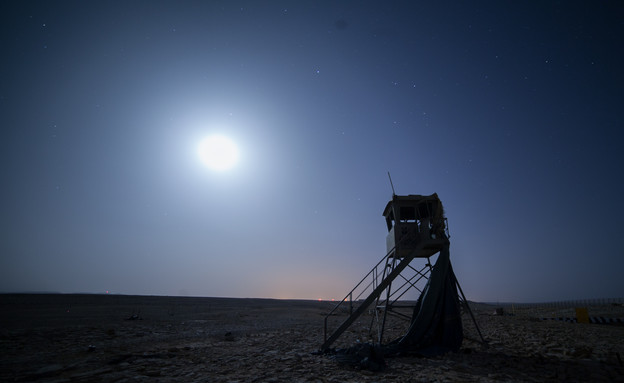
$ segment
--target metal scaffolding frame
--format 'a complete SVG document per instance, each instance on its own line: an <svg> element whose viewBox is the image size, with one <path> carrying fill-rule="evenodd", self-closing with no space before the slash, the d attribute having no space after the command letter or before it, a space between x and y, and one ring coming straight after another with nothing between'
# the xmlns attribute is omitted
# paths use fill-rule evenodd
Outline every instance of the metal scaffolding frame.
<svg viewBox="0 0 624 383"><path fill-rule="evenodd" d="M382 344L388 316L393 315L410 321L411 317L400 312L396 309L414 308L414 306L398 303L410 290L422 291L418 284L427 282L432 270L431 257L443 250L448 251L450 245L447 220L443 215L442 206L436 194L429 196L394 196L384 211L389 231L387 243L390 248L386 254L360 281L324 318L324 341L320 348L324 352L374 303L368 334L372 335L373 326L377 329L376 343ZM459 283L456 283L460 296L460 301L469 313L481 338L485 342ZM328 319L346 310L348 314L347 318L335 328L328 329ZM426 260L424 265L417 267L413 264L416 259ZM396 280L402 282L393 290L393 283ZM410 276L404 275L404 271L412 272Z"/></svg>

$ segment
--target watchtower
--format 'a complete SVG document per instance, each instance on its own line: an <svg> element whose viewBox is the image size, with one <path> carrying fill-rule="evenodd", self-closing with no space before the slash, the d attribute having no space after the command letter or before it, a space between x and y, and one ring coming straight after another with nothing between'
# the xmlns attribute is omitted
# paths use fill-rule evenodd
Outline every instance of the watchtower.
<svg viewBox="0 0 624 383"><path fill-rule="evenodd" d="M414 322L423 294L429 284L434 267L429 259L439 252L435 268L441 259L439 271L449 270L449 238L448 225L442 204L436 193L428 196L419 195L393 196L386 206L383 212L388 231L386 238L387 254L364 277L327 315L324 322L324 340L320 350L325 351L366 311L372 314L369 330L369 337L376 322L377 336L376 343L382 344L388 314ZM403 298L409 290L417 290L421 295L418 299L418 303ZM461 291L451 269L449 281ZM400 309L408 309L413 312L412 316L408 315ZM337 322L342 314L348 315L342 322ZM438 285L441 277L437 271L436 276ZM395 280L399 282L396 287L392 285ZM462 291L463 302L467 303ZM453 295L458 299L457 292Z"/></svg>
<svg viewBox="0 0 624 383"><path fill-rule="evenodd" d="M428 258L441 250L442 246L448 242L447 220L444 216L442 204L436 193L430 196L414 195L401 196L395 195L388 203L383 212L388 230L386 241L386 248L391 257L400 258L408 257L417 258Z"/></svg>

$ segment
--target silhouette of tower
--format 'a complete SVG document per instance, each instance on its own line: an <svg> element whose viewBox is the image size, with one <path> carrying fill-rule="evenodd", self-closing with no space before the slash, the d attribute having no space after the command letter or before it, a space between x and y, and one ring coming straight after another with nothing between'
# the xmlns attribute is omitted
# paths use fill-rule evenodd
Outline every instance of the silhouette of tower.
<svg viewBox="0 0 624 383"><path fill-rule="evenodd" d="M413 312L413 318L417 315L416 308L421 302L422 292L428 284L433 267L429 258L439 253L448 263L450 245L448 227L441 201L435 193L429 196L413 195L402 196L394 195L383 211L388 230L386 239L387 253L342 300L330 312L324 319L324 341L320 348L324 352L366 311L372 315L368 333L372 337L375 328L377 336L374 342L382 345L388 317L390 315L414 321L404 310L408 309ZM411 290L417 290L421 295L416 305L403 298ZM454 296L458 300L457 289L461 290L450 268L452 289L455 289ZM336 320L340 321L340 316L347 317L336 324ZM467 303L462 291L463 302ZM461 318L458 324L461 328Z"/></svg>

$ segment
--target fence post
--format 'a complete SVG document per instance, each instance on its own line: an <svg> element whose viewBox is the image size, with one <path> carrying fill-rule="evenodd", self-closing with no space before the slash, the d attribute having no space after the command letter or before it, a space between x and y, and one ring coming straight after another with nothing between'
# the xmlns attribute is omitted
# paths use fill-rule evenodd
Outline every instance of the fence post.
<svg viewBox="0 0 624 383"><path fill-rule="evenodd" d="M353 292L350 292L349 295L349 312L351 316L353 312L352 293Z"/></svg>

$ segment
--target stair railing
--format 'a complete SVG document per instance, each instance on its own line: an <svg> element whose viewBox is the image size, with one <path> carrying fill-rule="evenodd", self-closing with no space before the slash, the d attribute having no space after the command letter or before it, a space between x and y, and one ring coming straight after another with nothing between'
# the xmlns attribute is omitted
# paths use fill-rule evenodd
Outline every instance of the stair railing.
<svg viewBox="0 0 624 383"><path fill-rule="evenodd" d="M380 273L383 273L383 270L379 271L380 265L384 262L383 266L385 270L385 263L389 256L394 252L395 248L392 248L360 281L341 301L337 303L331 311L324 317L324 341L327 341L327 332L328 318L334 314L344 303L348 302L349 308L349 315L353 314L353 301L359 300L363 294L367 292L372 285L371 291L376 289L379 283ZM354 300L353 296L356 292L365 281L371 277L371 281L366 284L356 296Z"/></svg>

